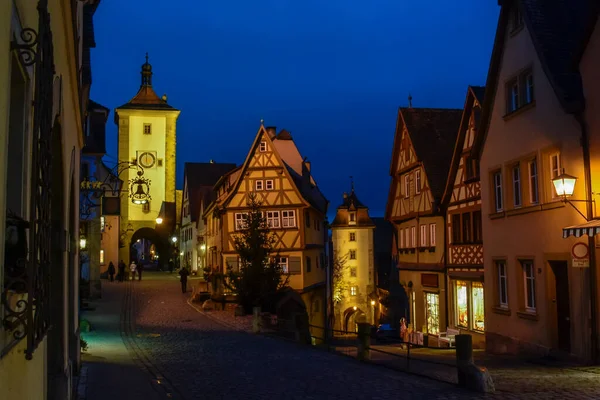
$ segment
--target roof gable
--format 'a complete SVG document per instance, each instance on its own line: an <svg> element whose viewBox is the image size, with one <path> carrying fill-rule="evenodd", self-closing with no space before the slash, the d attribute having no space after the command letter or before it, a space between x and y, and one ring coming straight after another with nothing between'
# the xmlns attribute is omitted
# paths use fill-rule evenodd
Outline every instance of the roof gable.
<svg viewBox="0 0 600 400"><path fill-rule="evenodd" d="M485 92L485 88L480 86L469 86L467 92L464 108L455 144L449 171L442 201L443 205L448 202L454 188L456 176L464 148L465 148L465 142L472 114L475 112L475 135L474 143L476 143L476 139L478 132L478 125L481 119L476 116L481 114L476 112L474 108L481 109L481 105L484 99Z"/></svg>
<svg viewBox="0 0 600 400"><path fill-rule="evenodd" d="M400 108L400 114L406 127L418 160L422 162L426 177L434 199L440 201L444 191L446 183L458 130L462 116L462 109L457 109Z"/></svg>
<svg viewBox="0 0 600 400"><path fill-rule="evenodd" d="M207 191L211 191L219 179L224 175L236 168L236 165L232 163L218 163L211 162L207 163L184 163L184 198L189 199L191 221L197 221L200 215L201 201L203 197L203 193Z"/></svg>

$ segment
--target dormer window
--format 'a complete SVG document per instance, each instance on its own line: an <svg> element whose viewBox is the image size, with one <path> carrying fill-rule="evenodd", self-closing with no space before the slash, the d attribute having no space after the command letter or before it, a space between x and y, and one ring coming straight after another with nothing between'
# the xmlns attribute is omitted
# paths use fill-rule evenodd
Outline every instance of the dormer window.
<svg viewBox="0 0 600 400"><path fill-rule="evenodd" d="M349 215L349 223L351 224L355 224L356 222L356 213L354 212L350 212Z"/></svg>
<svg viewBox="0 0 600 400"><path fill-rule="evenodd" d="M262 141L260 142L260 146L259 148L260 152L266 152L267 150L267 145L266 141Z"/></svg>
<svg viewBox="0 0 600 400"><path fill-rule="evenodd" d="M510 33L513 34L520 30L523 26L524 25L523 16L519 7L515 6L511 11L509 19L509 25Z"/></svg>
<svg viewBox="0 0 600 400"><path fill-rule="evenodd" d="M535 99L534 80L532 69L528 68L509 80L506 84L506 114L509 114L527 105L534 103Z"/></svg>

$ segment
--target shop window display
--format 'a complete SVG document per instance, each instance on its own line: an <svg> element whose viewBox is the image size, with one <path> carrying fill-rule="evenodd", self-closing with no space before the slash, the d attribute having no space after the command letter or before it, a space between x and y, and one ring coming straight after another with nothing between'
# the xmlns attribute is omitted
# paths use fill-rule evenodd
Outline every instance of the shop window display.
<svg viewBox="0 0 600 400"><path fill-rule="evenodd" d="M474 330L483 331L485 327L484 322L484 291L483 284L479 282L474 282L472 285L472 300L473 328Z"/></svg>
<svg viewBox="0 0 600 400"><path fill-rule="evenodd" d="M457 325L461 327L468 328L469 319L468 300L468 286L466 282L460 281L456 281L456 303L457 321Z"/></svg>
<svg viewBox="0 0 600 400"><path fill-rule="evenodd" d="M484 290L483 283L477 282L454 281L454 295L455 326L463 328L478 331L484 331L485 327L484 320Z"/></svg>
<svg viewBox="0 0 600 400"><path fill-rule="evenodd" d="M426 314L427 332L430 334L439 334L439 295L434 293L425 293L426 310Z"/></svg>

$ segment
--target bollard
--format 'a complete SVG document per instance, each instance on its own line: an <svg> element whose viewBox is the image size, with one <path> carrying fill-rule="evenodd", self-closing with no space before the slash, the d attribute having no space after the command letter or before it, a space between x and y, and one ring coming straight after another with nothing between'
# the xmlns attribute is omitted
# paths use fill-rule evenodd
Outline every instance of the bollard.
<svg viewBox="0 0 600 400"><path fill-rule="evenodd" d="M460 334L455 336L456 352L456 358L458 377L458 384L462 387L466 387L467 383L467 376L465 366L473 363L472 339L471 335Z"/></svg>
<svg viewBox="0 0 600 400"><path fill-rule="evenodd" d="M253 318L252 329L253 333L260 333L261 329L261 308L259 307L253 307Z"/></svg>
<svg viewBox="0 0 600 400"><path fill-rule="evenodd" d="M370 360L370 323L358 323L358 340L357 355L357 359L361 361L365 361Z"/></svg>

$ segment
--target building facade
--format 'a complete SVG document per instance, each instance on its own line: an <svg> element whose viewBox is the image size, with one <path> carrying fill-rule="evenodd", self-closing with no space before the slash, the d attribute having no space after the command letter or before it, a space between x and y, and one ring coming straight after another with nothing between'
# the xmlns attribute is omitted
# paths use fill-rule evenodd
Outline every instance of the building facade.
<svg viewBox="0 0 600 400"><path fill-rule="evenodd" d="M582 52L585 34L596 23L597 10L591 10L592 3L583 1L543 3L521 0L502 4L486 89L480 133L476 142L480 158L483 234L485 241L484 264L485 268L486 346L490 352L547 354L551 352L574 355L582 359L590 359L597 341L596 315L590 305L597 304L589 288L597 288L596 265L579 261L575 248L587 247L595 253L594 239L572 237L568 231L563 235L563 227L576 227L594 217L592 206L585 213L586 202L591 205L593 184L590 180L588 137L585 96L588 91L573 55ZM556 191L552 181L563 173L580 177L568 202ZM577 236L589 232L573 229ZM576 203L570 199L585 200Z"/></svg>
<svg viewBox="0 0 600 400"><path fill-rule="evenodd" d="M89 82L84 78L90 73L88 37L83 32L92 28L92 18L99 1L77 2L59 2L44 0L0 1L0 125L0 225L7 228L0 230L0 275L2 303L0 309L0 399L72 399L71 383L80 366L79 319L79 211L80 153L84 143L84 118L88 103Z"/></svg>
<svg viewBox="0 0 600 400"><path fill-rule="evenodd" d="M379 298L376 288L376 275L374 267L374 233L375 225L369 215L368 208L360 202L353 188L350 193L344 193L342 203L337 209L336 217L331 224L333 251L333 287L335 322L333 329L347 331L358 331L357 322L366 322L376 325L376 314L379 303Z"/></svg>
<svg viewBox="0 0 600 400"><path fill-rule="evenodd" d="M485 88L471 85L467 91L467 96L444 194L442 201L446 208L446 230L447 234L446 249L448 318L448 326L472 335L474 347L484 348L485 338L484 277L481 201L481 192L479 178L479 159L473 156L473 145L477 134Z"/></svg>
<svg viewBox="0 0 600 400"><path fill-rule="evenodd" d="M409 320L415 332L426 333L431 337L445 331L447 326L446 303L445 250L445 213L441 202L447 178L453 151L463 110L451 109L424 109L408 107L399 109L397 125L393 148L390 172L392 178L386 210L386 219L394 224L398 237L398 257L399 279L409 297Z"/></svg>
<svg viewBox="0 0 600 400"><path fill-rule="evenodd" d="M309 162L301 156L289 132L282 130L277 134L275 128L265 128L262 124L242 166L223 176L215 186L215 200L205 209L204 216L207 226L207 266L224 274L228 268L239 269L238 256L233 245L233 236L244 227L243 222L249 194L255 195L262 204L270 228L276 237L275 249L278 253L277 260L290 277L289 284L301 297L311 324L321 326L325 324L325 248L326 238L325 221L328 202L320 191L313 177Z"/></svg>
<svg viewBox="0 0 600 400"><path fill-rule="evenodd" d="M120 259L128 263L133 259L135 252L132 246L139 240L149 240L155 245L159 256L159 262L163 263L170 258L168 239L160 236L155 229L157 215L163 202L175 202L176 160L176 125L180 112L167 103L167 96L158 97L152 85L152 69L146 54L146 62L142 65L140 89L136 95L127 103L115 109L114 120L118 127L118 144L119 176L129 187L129 196L122 196L120 207L121 218L120 222L121 240ZM137 204L129 197L140 189L138 185L132 184L132 180L141 174L142 177L150 180L150 199L142 204Z"/></svg>
<svg viewBox="0 0 600 400"><path fill-rule="evenodd" d="M192 273L202 275L205 265L206 245L203 233L205 229L202 214L203 209L207 204L206 199L210 197L214 186L221 177L236 168L236 164L216 163L212 160L208 163L184 163L184 181L181 213L180 244L181 263L191 269Z"/></svg>

